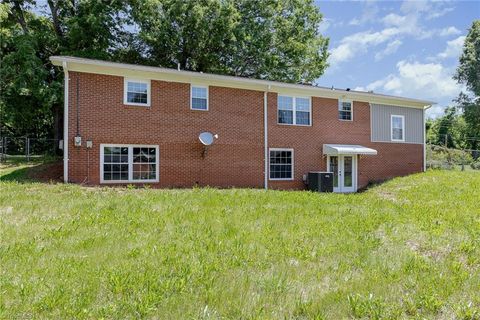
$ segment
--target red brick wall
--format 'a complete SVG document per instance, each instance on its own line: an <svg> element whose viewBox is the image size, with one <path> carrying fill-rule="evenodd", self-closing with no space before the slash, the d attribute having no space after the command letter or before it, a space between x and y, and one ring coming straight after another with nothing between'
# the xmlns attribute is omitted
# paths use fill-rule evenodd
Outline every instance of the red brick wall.
<svg viewBox="0 0 480 320"><path fill-rule="evenodd" d="M255 187L263 187L264 156L263 131L263 92L216 87L209 87L209 111L190 111L190 84L156 81L151 81L151 107L135 106L127 106L123 104L124 77L70 72L69 101L69 180L73 182L84 182L87 178L87 151L90 152L89 183L99 184L99 152L101 143L124 144L144 144L159 145L160 153L160 180L159 187L183 187L197 185ZM73 138L76 133L76 83L78 76L80 87L80 131L83 141L82 148L73 147ZM219 139L209 149L206 157L202 158L203 149L198 140L198 134L203 131L210 131L219 135ZM94 147L89 151L85 147L86 139L92 139Z"/></svg>
<svg viewBox="0 0 480 320"><path fill-rule="evenodd" d="M99 185L100 161L99 156L100 144L143 144L160 145L160 182L154 186L163 187L189 187L197 184L224 187L263 187L264 176L263 92L209 86L209 111L190 111L190 84L159 81L151 81L151 107L123 105L123 77L70 72L69 103L69 181L80 183L86 182ZM312 126L307 127L282 125L277 124L277 93L268 93L268 136L270 148L294 148L294 181L269 181L270 188L305 188L301 177L309 171L326 170L326 158L322 154L322 144L360 144L378 150L378 156L362 156L358 163L358 185L363 188L371 180L383 180L390 177L422 171L423 165L423 145L370 142L370 112L368 103L354 102L354 122L338 121L337 100L312 97ZM202 147L198 141L198 134L203 131L210 131L220 136L209 149L206 157L202 158ZM73 147L73 140L77 130L77 117L76 90L78 78L80 93L79 128L83 141L82 147ZM85 144L88 139L93 141L93 148L87 151Z"/></svg>
<svg viewBox="0 0 480 320"><path fill-rule="evenodd" d="M268 97L269 148L294 148L294 181L269 181L270 187L282 189L289 188L304 188L303 175L310 171L327 171L327 157L323 155L323 144L356 144L376 149L379 155L374 156L361 156L358 160L358 188L365 187L369 181L378 181L397 176L423 171L423 145L415 144L383 143L371 142L370 129L370 108L368 103L353 101L353 121L344 121L338 120L338 100L318 97L312 97L312 126L296 126L277 124L277 94L270 93Z"/></svg>

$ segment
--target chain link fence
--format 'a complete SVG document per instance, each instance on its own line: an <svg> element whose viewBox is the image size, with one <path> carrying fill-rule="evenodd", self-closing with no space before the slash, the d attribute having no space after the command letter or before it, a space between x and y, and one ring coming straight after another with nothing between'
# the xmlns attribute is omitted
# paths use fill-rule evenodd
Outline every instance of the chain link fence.
<svg viewBox="0 0 480 320"><path fill-rule="evenodd" d="M480 170L480 150L462 149L455 149L437 145L427 144L426 149L427 168L434 169L457 170Z"/></svg>
<svg viewBox="0 0 480 320"><path fill-rule="evenodd" d="M42 162L62 159L61 140L45 138L15 137L10 137L4 136L0 138L0 162ZM480 150L460 149L455 149L433 144L426 144L426 152L427 168L432 169L459 170L480 170Z"/></svg>
<svg viewBox="0 0 480 320"><path fill-rule="evenodd" d="M27 136L23 137L12 137L4 136L0 138L0 161L4 163L9 162L43 162L62 158L61 157L62 151L60 148L60 140L56 139L42 138L32 138Z"/></svg>

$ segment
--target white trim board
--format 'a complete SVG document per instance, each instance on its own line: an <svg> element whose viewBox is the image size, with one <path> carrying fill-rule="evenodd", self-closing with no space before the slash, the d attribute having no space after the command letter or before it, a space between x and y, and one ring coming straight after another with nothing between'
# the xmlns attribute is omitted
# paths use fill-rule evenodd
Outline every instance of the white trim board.
<svg viewBox="0 0 480 320"><path fill-rule="evenodd" d="M356 101L400 106L423 109L430 107L435 102L410 98L386 95L360 91L336 89L309 85L283 83L274 81L254 79L196 72L129 64L119 63L90 59L65 56L51 56L50 59L54 65L59 66L64 62L68 65L69 70L74 71L98 74L102 74L136 78L145 78L153 80L160 80L173 82L190 83L195 83L214 86L263 91L267 90L271 92L275 92L290 95L308 95L312 96L336 99L350 99Z"/></svg>

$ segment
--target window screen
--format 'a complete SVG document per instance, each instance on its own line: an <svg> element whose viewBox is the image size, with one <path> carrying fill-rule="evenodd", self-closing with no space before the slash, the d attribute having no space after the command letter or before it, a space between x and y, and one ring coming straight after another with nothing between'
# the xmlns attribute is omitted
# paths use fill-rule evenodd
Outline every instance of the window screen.
<svg viewBox="0 0 480 320"><path fill-rule="evenodd" d="M191 108L197 110L208 110L208 94L207 90L209 90L205 87L198 87L192 86L191 93Z"/></svg>
<svg viewBox="0 0 480 320"><path fill-rule="evenodd" d="M339 104L339 119L342 120L352 120L352 102L348 101L340 101Z"/></svg>
<svg viewBox="0 0 480 320"><path fill-rule="evenodd" d="M396 140L403 141L404 139L404 118L400 116L392 116L391 120L392 132L392 140Z"/></svg>
<svg viewBox="0 0 480 320"><path fill-rule="evenodd" d="M126 84L126 103L139 104L143 104L148 105L148 101L149 87L148 83L142 82L127 81Z"/></svg>

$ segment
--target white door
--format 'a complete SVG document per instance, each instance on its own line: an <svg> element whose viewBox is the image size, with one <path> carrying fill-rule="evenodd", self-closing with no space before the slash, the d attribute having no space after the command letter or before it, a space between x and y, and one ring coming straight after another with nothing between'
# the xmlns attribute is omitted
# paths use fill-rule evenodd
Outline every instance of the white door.
<svg viewBox="0 0 480 320"><path fill-rule="evenodd" d="M334 173L334 192L342 192L340 193L355 192L356 190L356 180L357 176L356 155L340 155L338 156L329 156L328 163L329 171Z"/></svg>

